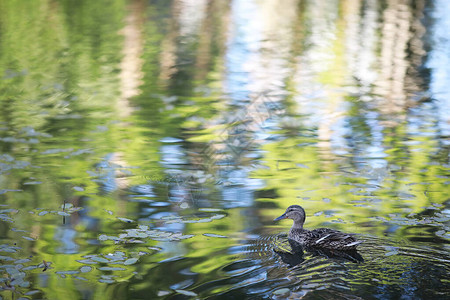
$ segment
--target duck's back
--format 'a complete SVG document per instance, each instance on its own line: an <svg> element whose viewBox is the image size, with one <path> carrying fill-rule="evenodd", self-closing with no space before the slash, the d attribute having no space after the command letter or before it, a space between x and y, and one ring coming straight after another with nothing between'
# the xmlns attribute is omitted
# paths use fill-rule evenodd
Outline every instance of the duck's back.
<svg viewBox="0 0 450 300"><path fill-rule="evenodd" d="M301 244L306 247L324 248L328 249L343 250L352 250L356 249L356 246L362 242L356 240L352 235L344 233L343 232L327 228L319 228L310 231L303 229L299 229L291 230L289 234L289 238Z"/></svg>

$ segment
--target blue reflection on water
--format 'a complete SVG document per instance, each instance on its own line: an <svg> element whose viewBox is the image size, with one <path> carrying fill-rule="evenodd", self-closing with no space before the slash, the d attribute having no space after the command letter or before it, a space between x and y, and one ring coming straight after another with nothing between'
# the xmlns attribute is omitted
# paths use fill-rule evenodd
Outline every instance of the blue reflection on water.
<svg viewBox="0 0 450 300"><path fill-rule="evenodd" d="M57 227L56 229L55 240L57 240L61 242L60 248L59 246L56 251L59 253L72 254L77 253L79 248L78 244L74 241L77 235L77 231L71 228L65 227Z"/></svg>
<svg viewBox="0 0 450 300"><path fill-rule="evenodd" d="M259 47L261 25L257 23L257 19L254 13L250 13L258 9L253 1L233 1L231 16L232 20L231 25L231 38L228 44L228 50L226 56L227 76L225 82L225 89L234 101L238 101L248 96L249 90L249 84L251 84L250 73L246 68L254 55L259 52L253 50L260 48Z"/></svg>
<svg viewBox="0 0 450 300"><path fill-rule="evenodd" d="M432 48L429 54L426 66L431 69L430 90L437 106L437 112L439 116L439 126L442 131L442 134L446 136L450 134L450 88L449 90L450 82L450 25L450 1L446 0L436 0L434 4L434 10L432 13L432 17L434 17L434 25L431 31ZM447 141L442 141L445 143L450 143Z"/></svg>

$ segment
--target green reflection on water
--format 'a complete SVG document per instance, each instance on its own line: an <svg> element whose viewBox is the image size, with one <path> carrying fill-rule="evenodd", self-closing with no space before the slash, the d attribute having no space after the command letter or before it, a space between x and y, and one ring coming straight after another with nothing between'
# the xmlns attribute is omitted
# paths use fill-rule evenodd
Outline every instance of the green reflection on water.
<svg viewBox="0 0 450 300"><path fill-rule="evenodd" d="M242 246L252 243L250 236L283 232L291 225L287 222L275 226L271 221L293 203L300 203L307 211L309 228L324 226L376 237L390 236L395 242L420 240L427 247L441 248L448 239L446 204L448 149L442 146L431 117L417 130L406 105L393 115L384 111L384 103L371 104L345 88L359 88L346 59L347 17L359 9L350 5L326 6L327 31L334 38L324 44L315 44L313 29L325 30L312 1L288 2L287 8L299 13L289 30L294 36L266 37L283 53L272 61L266 48L253 51L260 53L265 67L286 60L287 75L280 80L287 95L273 97L282 109L268 113L239 106L224 92L227 79L227 37L232 13L227 1L210 1L194 36L185 35L175 15L177 1L51 1L0 1L0 123L0 185L1 191L0 234L2 262L14 264L9 273L3 268L2 288L23 274L23 290L40 290L36 297L55 299L104 298L141 298L176 294L208 296L225 293L234 287L238 296L248 295L245 286L254 283L263 296L284 285L286 267L274 259L270 243L254 260L244 261ZM367 268L345 266L336 273L356 286L401 285L408 281L402 277L403 271L419 261L406 251L408 244L402 249L388 248L375 253L364 247ZM124 57L122 32L131 2L142 8L142 81L137 95L124 101L135 111L122 117L119 101L123 96L119 64ZM334 261L322 263L312 273L295 275L289 285L300 287L303 280L320 285L324 264L336 267ZM332 141L339 121L345 124L342 138L348 141L346 149L336 149ZM315 101L327 108L317 114L329 114L329 119L311 125L312 105ZM309 94L305 86L311 83L324 93L299 102L298 95ZM309 62L303 52L329 54L328 59ZM253 104L273 99L263 94L245 99ZM246 176L263 181L263 188L249 187ZM302 77L298 72L319 66L314 75ZM369 83L365 96L373 99L379 96ZM265 122L272 117L280 127L264 129ZM274 138L265 140L255 137L260 131ZM371 144L379 148L374 158L369 151ZM272 69L250 70L259 75Z"/></svg>

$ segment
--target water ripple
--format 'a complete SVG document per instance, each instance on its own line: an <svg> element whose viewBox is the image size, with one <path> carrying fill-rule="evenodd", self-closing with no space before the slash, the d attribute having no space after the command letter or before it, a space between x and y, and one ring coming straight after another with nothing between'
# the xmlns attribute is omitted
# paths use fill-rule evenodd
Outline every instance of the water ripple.
<svg viewBox="0 0 450 300"><path fill-rule="evenodd" d="M383 297L389 297L398 292L399 287L405 294L417 295L417 287L423 284L412 280L419 274L425 278L430 278L437 274L445 274L450 272L450 258L448 252L443 249L435 249L419 245L415 245L367 236L358 237L364 242L359 248L359 252L364 259L364 262L355 262L344 257L330 257L319 252L292 253L286 234L262 236L253 240L244 247L235 247L241 250L241 258L234 261L222 267L220 271L224 278L220 280L205 283L194 290L201 296L248 297L254 294L275 299L291 297L296 298L301 297L327 299L361 299L379 294ZM362 285L366 288L357 289L361 295L355 295L355 285Z"/></svg>

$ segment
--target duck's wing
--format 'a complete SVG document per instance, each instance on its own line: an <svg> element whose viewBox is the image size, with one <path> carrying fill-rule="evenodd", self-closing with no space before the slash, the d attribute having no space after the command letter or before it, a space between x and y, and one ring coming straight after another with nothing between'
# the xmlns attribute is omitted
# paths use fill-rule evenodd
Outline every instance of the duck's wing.
<svg viewBox="0 0 450 300"><path fill-rule="evenodd" d="M327 228L320 228L310 231L309 231L308 235L311 241L311 245L317 247L329 248L333 248L339 250L346 250L355 249L357 245L361 243L361 241L357 241L351 234L343 233L343 232Z"/></svg>

